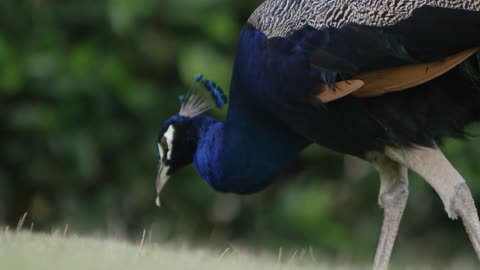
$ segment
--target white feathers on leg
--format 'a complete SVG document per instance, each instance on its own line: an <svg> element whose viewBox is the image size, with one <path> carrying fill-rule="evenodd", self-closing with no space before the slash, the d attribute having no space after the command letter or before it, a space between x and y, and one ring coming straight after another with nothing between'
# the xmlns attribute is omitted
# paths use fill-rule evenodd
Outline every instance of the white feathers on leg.
<svg viewBox="0 0 480 270"><path fill-rule="evenodd" d="M379 242L377 248L373 269L376 270L383 270L387 269L399 227L408 198L408 169L382 154L375 153L368 156L380 175L380 183L379 204L384 210L384 219Z"/></svg>
<svg viewBox="0 0 480 270"><path fill-rule="evenodd" d="M445 206L445 209L450 218L455 219L459 216L462 220L470 239L479 259L480 259L480 223L474 201L470 191L465 181L437 147L431 148L417 146L409 149L404 149L386 148L385 154L394 160L406 166L416 172L428 182L440 196Z"/></svg>

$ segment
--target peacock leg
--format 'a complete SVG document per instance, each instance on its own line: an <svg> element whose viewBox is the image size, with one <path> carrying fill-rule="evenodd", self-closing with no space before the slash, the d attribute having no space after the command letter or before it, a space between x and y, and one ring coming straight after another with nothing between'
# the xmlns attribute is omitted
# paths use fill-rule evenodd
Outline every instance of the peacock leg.
<svg viewBox="0 0 480 270"><path fill-rule="evenodd" d="M403 164L423 177L435 190L441 198L444 204L446 211L450 218L454 219L461 218L474 248L478 258L480 259L480 223L476 207L471 193L465 181L462 177L450 163L438 148L428 148L418 147L407 149L401 149L387 148L385 153L394 160Z"/></svg>
<svg viewBox="0 0 480 270"><path fill-rule="evenodd" d="M479 259L480 259L480 224L477 211L474 200L471 194L471 192L466 183L464 183L457 186L457 192L455 196L452 201L452 208L455 214L461 217L472 244L476 252Z"/></svg>
<svg viewBox="0 0 480 270"><path fill-rule="evenodd" d="M408 169L400 164L381 154L371 154L369 158L380 174L380 183L379 204L384 210L384 219L379 242L377 248L373 269L376 270L383 270L387 269L396 237L408 197Z"/></svg>

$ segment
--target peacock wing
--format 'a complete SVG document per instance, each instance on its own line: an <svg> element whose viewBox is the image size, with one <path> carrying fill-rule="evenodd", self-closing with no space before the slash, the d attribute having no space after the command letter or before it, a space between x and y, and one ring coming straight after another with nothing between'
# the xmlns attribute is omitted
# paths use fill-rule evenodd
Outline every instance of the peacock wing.
<svg viewBox="0 0 480 270"><path fill-rule="evenodd" d="M423 1L403 0L368 1L354 0L321 1L317 0L267 0L250 16L249 23L261 31L270 39L281 38L294 41L311 57L312 67L318 74L322 82L319 86L315 97L325 103L352 94L359 97L369 97L407 89L429 81L445 73L461 63L475 52L475 48L480 46L480 0L427 0Z"/></svg>
<svg viewBox="0 0 480 270"><path fill-rule="evenodd" d="M396 67L371 71L355 75L352 80L340 81L336 82L334 91L330 91L331 89L325 84L320 85L320 93L315 97L324 103L330 102L350 94L354 96L363 98L379 96L385 94L401 91L420 85L436 78L444 74L454 68L473 55L480 49L474 48L466 50L444 59L445 60L426 63L412 64Z"/></svg>

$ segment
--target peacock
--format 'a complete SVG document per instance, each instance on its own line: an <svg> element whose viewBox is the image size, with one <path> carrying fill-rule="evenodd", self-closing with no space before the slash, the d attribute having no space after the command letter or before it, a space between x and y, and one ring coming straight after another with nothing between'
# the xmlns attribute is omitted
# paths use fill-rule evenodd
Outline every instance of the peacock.
<svg viewBox="0 0 480 270"><path fill-rule="evenodd" d="M445 157L440 148L444 139L450 137L465 138L465 126L480 119L480 0L267 0L254 11L243 27L239 38L230 86L229 101L220 86L199 74L195 79L204 91L191 91L181 98L180 111L163 124L158 138L159 164L156 185L158 195L170 176L192 162L202 178L218 192L249 194L261 191L273 183L279 174L304 148L317 143L338 152L359 157L372 163L380 175L379 205L384 209L384 218L373 269L387 269L397 233L408 198L408 169L418 173L439 194L449 218L462 220L477 255L480 259L480 224L474 201L466 182ZM223 122L205 115L208 110L222 107L229 102L227 118Z"/></svg>

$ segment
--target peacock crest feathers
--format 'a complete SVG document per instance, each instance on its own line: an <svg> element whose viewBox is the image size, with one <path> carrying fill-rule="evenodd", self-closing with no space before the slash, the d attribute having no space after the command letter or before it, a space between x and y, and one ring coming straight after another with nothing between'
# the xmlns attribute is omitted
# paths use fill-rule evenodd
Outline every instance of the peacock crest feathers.
<svg viewBox="0 0 480 270"><path fill-rule="evenodd" d="M194 117L199 115L211 109L216 108L222 109L226 105L228 101L226 96L221 88L214 82L205 78L202 74L196 74L195 77L195 82L201 86L201 90L196 87L192 87L190 91L185 95L179 97L181 105L179 115L187 117Z"/></svg>

